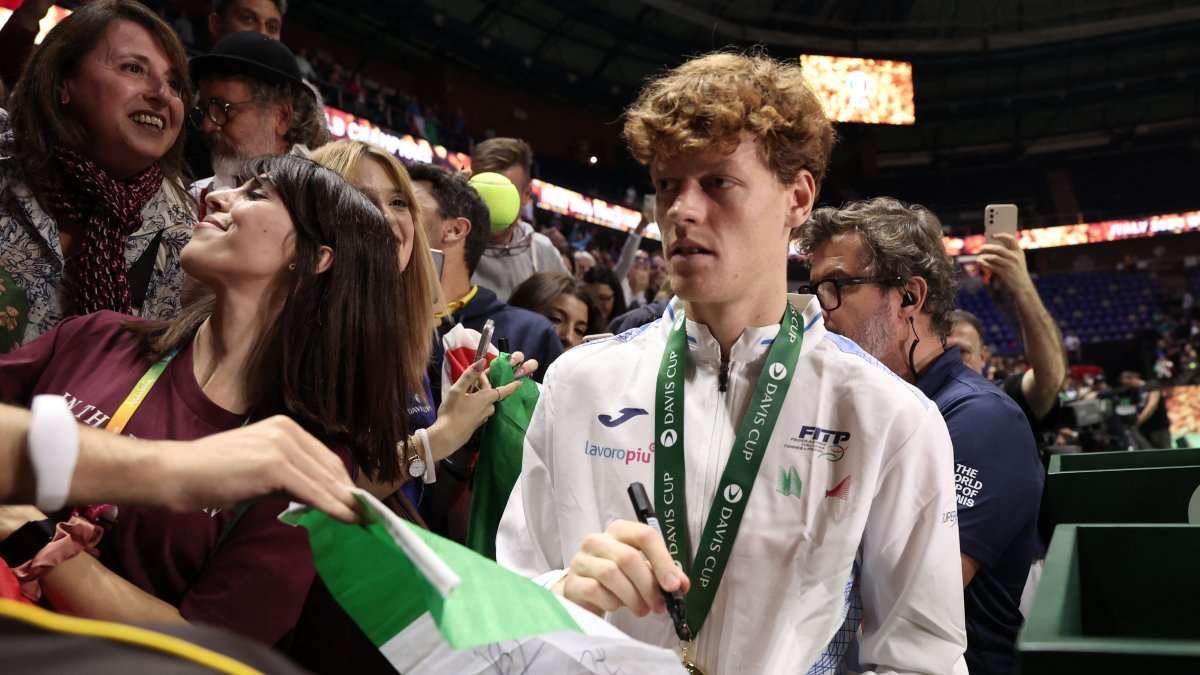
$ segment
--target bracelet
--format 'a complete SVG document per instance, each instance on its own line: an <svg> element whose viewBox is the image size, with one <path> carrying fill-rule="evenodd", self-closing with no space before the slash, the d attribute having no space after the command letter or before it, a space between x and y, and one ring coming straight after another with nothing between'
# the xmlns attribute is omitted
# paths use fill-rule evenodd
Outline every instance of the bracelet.
<svg viewBox="0 0 1200 675"><path fill-rule="evenodd" d="M66 504L79 452L79 438L78 425L64 398L57 395L40 395L34 397L31 407L32 416L28 433L29 454L36 481L35 505L45 512L57 511Z"/></svg>
<svg viewBox="0 0 1200 675"><path fill-rule="evenodd" d="M425 472L423 478L423 482L427 484L436 482L436 475L435 464L427 430L423 427L415 430L415 434L420 440L424 449L425 465Z"/></svg>

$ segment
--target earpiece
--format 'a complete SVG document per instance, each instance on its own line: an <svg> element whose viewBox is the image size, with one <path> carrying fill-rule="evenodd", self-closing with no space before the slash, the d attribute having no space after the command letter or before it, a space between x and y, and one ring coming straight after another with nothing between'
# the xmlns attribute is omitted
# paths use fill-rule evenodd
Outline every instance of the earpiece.
<svg viewBox="0 0 1200 675"><path fill-rule="evenodd" d="M912 306L916 304L916 299L914 295L909 291L906 288L903 292L902 298L901 307L908 307Z"/></svg>

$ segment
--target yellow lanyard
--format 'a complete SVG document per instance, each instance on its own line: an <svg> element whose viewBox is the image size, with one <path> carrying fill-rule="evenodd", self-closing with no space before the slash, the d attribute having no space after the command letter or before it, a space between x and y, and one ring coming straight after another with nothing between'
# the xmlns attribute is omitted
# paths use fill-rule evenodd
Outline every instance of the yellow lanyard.
<svg viewBox="0 0 1200 675"><path fill-rule="evenodd" d="M150 367L134 386L106 426L106 431L121 434L129 421L144 400L167 366L179 351L177 347L156 363Z"/></svg>
<svg viewBox="0 0 1200 675"><path fill-rule="evenodd" d="M478 286L474 284L469 292L457 300L447 303L447 314L436 314L437 318L442 318L447 315L451 315L459 311L472 301L478 291Z"/></svg>

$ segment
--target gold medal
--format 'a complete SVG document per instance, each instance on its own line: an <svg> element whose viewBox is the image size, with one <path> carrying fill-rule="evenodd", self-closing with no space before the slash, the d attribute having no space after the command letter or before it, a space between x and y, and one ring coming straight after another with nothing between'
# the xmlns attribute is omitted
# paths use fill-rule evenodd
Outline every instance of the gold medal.
<svg viewBox="0 0 1200 675"><path fill-rule="evenodd" d="M689 642L681 642L681 663L685 671L691 675L706 675L705 671L697 664L689 658L688 653Z"/></svg>

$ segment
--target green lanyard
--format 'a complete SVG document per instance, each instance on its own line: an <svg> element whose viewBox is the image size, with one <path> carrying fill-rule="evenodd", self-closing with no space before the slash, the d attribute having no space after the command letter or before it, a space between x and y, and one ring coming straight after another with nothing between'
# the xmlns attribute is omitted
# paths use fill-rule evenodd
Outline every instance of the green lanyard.
<svg viewBox="0 0 1200 675"><path fill-rule="evenodd" d="M658 377L655 413L655 465L656 511L669 551L684 573L692 577L692 586L686 597L687 621L694 637L700 630L708 614L729 558L754 481L789 387L801 349L803 332L800 313L789 303L780 330L769 351L746 414L739 427L734 444L705 523L697 551L698 575L691 576L686 514L684 438L684 376L687 348L684 312L680 309L668 338Z"/></svg>

